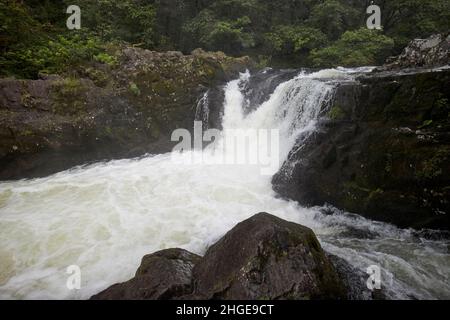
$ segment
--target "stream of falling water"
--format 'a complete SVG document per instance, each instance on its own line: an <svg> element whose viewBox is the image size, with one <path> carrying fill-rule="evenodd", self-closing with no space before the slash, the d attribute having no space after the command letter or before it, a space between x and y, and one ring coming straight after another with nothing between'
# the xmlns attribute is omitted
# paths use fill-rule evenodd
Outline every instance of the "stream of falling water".
<svg viewBox="0 0 450 320"><path fill-rule="evenodd" d="M348 213L322 214L320 208L303 208L298 203L277 198L271 187L271 177L262 175L258 165L226 165L173 161L173 154L163 154L135 159L112 161L74 168L45 178L4 182L0 183L0 299L85 299L114 283L124 281L132 277L144 255L163 248L180 247L201 254L237 223L259 212L264 211L313 228L325 250L337 255L364 272L369 265L379 265L382 269L382 285L388 298L405 299L450 299L449 271L450 267L449 242L425 240L411 230L402 230L390 225L372 221ZM299 134L313 131L323 103L332 97L334 82L349 79L352 72L343 70L324 70L313 74L302 74L279 85L269 99L248 115L244 116L242 86L249 77L248 73L227 84L225 91L223 130L233 128L280 129L280 157L281 163L295 144ZM81 290L68 290L66 267L77 264L82 270ZM208 148L203 154L205 159L221 156ZM186 152L176 157L190 157L192 152Z"/></svg>

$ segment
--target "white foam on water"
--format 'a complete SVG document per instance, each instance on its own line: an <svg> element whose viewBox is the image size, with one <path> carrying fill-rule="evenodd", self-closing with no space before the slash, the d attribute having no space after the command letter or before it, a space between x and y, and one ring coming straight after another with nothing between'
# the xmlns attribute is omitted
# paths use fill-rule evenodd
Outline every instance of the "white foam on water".
<svg viewBox="0 0 450 320"><path fill-rule="evenodd" d="M389 298L450 298L449 274L450 258L447 241L428 241L415 237L412 231L398 229L392 226L347 214L324 215L316 208L306 209L293 202L277 198L271 186L271 177L261 175L257 165L210 165L188 161L173 163L170 153L137 159L113 161L75 168L44 178L0 183L0 299L85 299L113 284L132 278L143 256L160 249L178 247L200 254L236 224L258 212L264 211L312 228L326 250L341 257L362 270L373 264L381 266L383 270L382 285ZM253 112L245 117L242 108L244 98L240 90L243 81L248 81L249 73L243 74L239 80L231 81L226 87L223 128L279 128L282 144L280 153L282 161L294 145L299 134L314 130L321 107L332 95L333 84L322 79L347 79L351 77L342 70L326 70L310 75L302 74L279 85L269 99ZM79 265L82 273L81 290L68 290L66 268L70 265ZM202 155L207 158L219 156L208 150ZM372 236L363 238L349 229ZM191 153L185 152L178 157L190 157Z"/></svg>

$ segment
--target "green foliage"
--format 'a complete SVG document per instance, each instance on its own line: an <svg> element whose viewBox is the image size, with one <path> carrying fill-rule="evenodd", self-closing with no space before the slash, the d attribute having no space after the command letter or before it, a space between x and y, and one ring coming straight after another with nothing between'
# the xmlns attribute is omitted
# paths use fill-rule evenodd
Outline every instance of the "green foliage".
<svg viewBox="0 0 450 320"><path fill-rule="evenodd" d="M231 22L224 21L220 21L215 23L210 33L203 38L207 48L217 49L228 52L233 51L240 52L241 49L251 47L253 43L252 35L244 32L242 27L249 21L244 17Z"/></svg>
<svg viewBox="0 0 450 320"><path fill-rule="evenodd" d="M131 82L129 86L129 88L130 92L137 96L139 96L141 92L138 86L133 82Z"/></svg>
<svg viewBox="0 0 450 320"><path fill-rule="evenodd" d="M314 27L319 29L331 39L334 40L338 39L342 33L349 29L357 27L359 21L361 17L364 17L364 13L348 5L344 1L332 0L326 0L325 2L320 2L313 8L308 22Z"/></svg>
<svg viewBox="0 0 450 320"><path fill-rule="evenodd" d="M197 42L198 46L208 50L221 51L236 53L240 53L245 48L249 48L254 46L254 42L253 35L245 30L252 22L248 16L242 16L233 20L222 21L216 19L214 13L209 10L204 10L195 18L184 26L183 31L186 39L198 39ZM193 49L192 42L186 45L189 49Z"/></svg>
<svg viewBox="0 0 450 320"><path fill-rule="evenodd" d="M91 59L101 51L99 42L95 38L89 37L83 37L76 34L72 36L58 36L54 38L50 38L28 45L19 46L13 50L6 52L3 56L2 62L6 75L13 74L28 78L35 78L40 73L48 74L55 73L59 73L84 61Z"/></svg>
<svg viewBox="0 0 450 320"><path fill-rule="evenodd" d="M446 0L397 0L395 1L383 1L382 8L383 26L387 35L395 39L397 48L400 49L407 45L410 40L414 38L422 38L434 33L445 33L450 31L450 1Z"/></svg>
<svg viewBox="0 0 450 320"><path fill-rule="evenodd" d="M1 23L0 28L0 47L4 50L18 43L29 41L36 32L39 27L39 23L30 15L29 8L18 2L14 1L2 1L0 3L0 19Z"/></svg>
<svg viewBox="0 0 450 320"><path fill-rule="evenodd" d="M430 126L433 122L434 121L430 119L428 120L423 121L422 125L418 127L420 128L419 129L425 128Z"/></svg>
<svg viewBox="0 0 450 320"><path fill-rule="evenodd" d="M321 67L330 67L338 65L345 66L349 66L374 65L383 61L390 53L394 45L394 40L376 30L370 30L366 28L361 28L357 30L345 32L338 41L327 47L322 49L315 49L311 52L311 56L314 66Z"/></svg>
<svg viewBox="0 0 450 320"><path fill-rule="evenodd" d="M371 31L366 29L366 9L369 1L341 0L211 0L79 0L75 3L70 0L0 0L0 74L4 76L35 77L41 72L45 73L62 72L84 62L95 61L114 66L118 59L108 53L107 44L113 42L124 42L154 50L181 50L187 53L198 47L213 51L221 50L230 55L250 55L266 64L282 61L287 65L329 67L340 65L350 66L379 64L389 55L397 54L413 38L426 37L433 33L447 33L450 29L450 0L397 0L393 1L373 0L381 7L383 31ZM82 10L82 31L68 31L65 26L67 15L64 10L71 4L77 4Z"/></svg>
<svg viewBox="0 0 450 320"><path fill-rule="evenodd" d="M155 17L156 13L153 5L144 0L100 0L96 1L88 0L78 0L77 3L82 9L82 28L86 28L93 32L104 41L121 40L140 45L147 48L152 48L155 43ZM72 4L72 0L65 0L66 5Z"/></svg>
<svg viewBox="0 0 450 320"><path fill-rule="evenodd" d="M327 42L326 37L320 30L308 27L300 26L291 26L293 25L283 26L285 25L274 28L273 32L265 34L266 44L271 54L280 55L288 55L310 50L323 45Z"/></svg>
<svg viewBox="0 0 450 320"><path fill-rule="evenodd" d="M102 52L94 56L94 59L99 62L107 64L110 66L114 66L117 65L118 61L117 57L116 57L104 52Z"/></svg>

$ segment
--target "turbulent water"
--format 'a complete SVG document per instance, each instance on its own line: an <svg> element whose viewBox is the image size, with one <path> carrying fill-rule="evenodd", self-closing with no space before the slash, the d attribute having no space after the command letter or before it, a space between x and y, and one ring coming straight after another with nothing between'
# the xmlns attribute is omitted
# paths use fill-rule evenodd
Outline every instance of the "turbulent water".
<svg viewBox="0 0 450 320"><path fill-rule="evenodd" d="M114 283L124 281L132 277L143 255L165 248L180 247L201 254L235 224L263 210L285 219L306 225L314 230L325 250L342 258L363 271L370 265L379 265L382 269L381 284L388 298L409 299L435 299L450 298L449 272L450 268L449 242L425 240L411 230L401 230L390 225L372 221L334 210L334 214L324 214L322 208L305 209L296 203L277 198L271 187L271 176L262 175L258 165L227 165L175 160L188 160L197 151L149 156L138 159L114 161L76 168L44 178L0 183L0 298L13 299L85 299ZM335 82L350 80L353 73L365 70L326 70L311 74L301 73L296 77L279 85L268 99L247 116L244 111L245 99L242 89L250 74L242 74L240 79L229 82L225 89L223 130L235 128L279 129L280 141L280 163L284 160L291 149L298 146L298 136L313 131L323 107L332 96ZM78 265L81 269L81 290L68 290L66 284L68 277L66 270L69 265ZM205 160L212 160L224 154L209 146L203 154Z"/></svg>

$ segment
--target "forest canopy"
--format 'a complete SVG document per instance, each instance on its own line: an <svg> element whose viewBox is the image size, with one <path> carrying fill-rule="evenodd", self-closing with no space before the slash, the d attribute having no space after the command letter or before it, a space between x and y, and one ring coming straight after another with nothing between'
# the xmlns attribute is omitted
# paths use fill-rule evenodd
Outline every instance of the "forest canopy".
<svg viewBox="0 0 450 320"><path fill-rule="evenodd" d="M446 33L450 30L450 1L445 0L198 0L62 0L0 0L0 17L1 21L0 38L1 51L0 62L2 76L35 77L40 73L56 73L87 60L99 61L113 65L115 60L112 48L120 42L153 50L178 50L188 53L196 48L214 51L222 51L231 56L249 55L261 63L277 66L318 67L370 65L382 63L386 57L398 53L411 39L441 32ZM366 28L367 9L371 2L380 6L382 30L370 30ZM67 7L75 2L81 9L81 30L70 30L66 29Z"/></svg>

